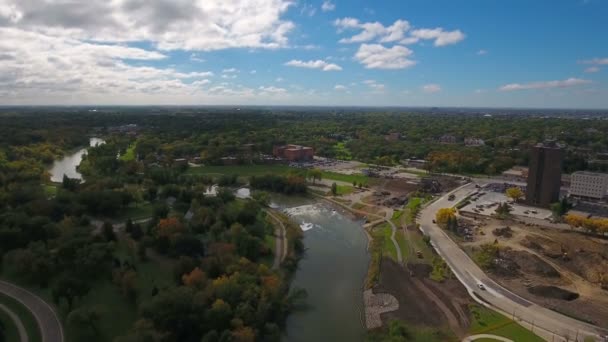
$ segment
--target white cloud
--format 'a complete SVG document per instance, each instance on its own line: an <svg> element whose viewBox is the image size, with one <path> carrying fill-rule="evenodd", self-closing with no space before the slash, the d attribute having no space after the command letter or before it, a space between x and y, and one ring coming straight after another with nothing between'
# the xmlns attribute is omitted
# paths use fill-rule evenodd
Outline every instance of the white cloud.
<svg viewBox="0 0 608 342"><path fill-rule="evenodd" d="M229 48L279 48L288 46L287 35L295 26L292 22L281 18L293 3L289 0L239 0L223 1L219 0L163 1L120 0L106 1L37 1L3 0L0 9L0 20L4 25L59 37L88 41L120 43L147 41L162 50L215 50Z"/></svg>
<svg viewBox="0 0 608 342"><path fill-rule="evenodd" d="M329 0L325 0L327 1L324 1L321 7L322 11L325 12L331 11L335 10L336 6L336 5Z"/></svg>
<svg viewBox="0 0 608 342"><path fill-rule="evenodd" d="M600 71L601 69L597 66L592 66L587 68L583 71L586 73L595 73Z"/></svg>
<svg viewBox="0 0 608 342"><path fill-rule="evenodd" d="M275 80L275 82L278 82L279 83L284 81L285 80L281 77L277 77Z"/></svg>
<svg viewBox="0 0 608 342"><path fill-rule="evenodd" d="M465 39L466 35L459 30L449 31L444 31L443 28L436 28L434 29L420 29L414 30L410 33L412 37L417 38L423 40L434 40L434 45L438 47L455 44Z"/></svg>
<svg viewBox="0 0 608 342"><path fill-rule="evenodd" d="M348 38L343 38L338 41L341 43L359 43L368 42L376 40L381 43L394 42L398 42L404 45L414 44L422 40L434 40L434 45L438 47L455 44L465 39L465 35L461 30L446 31L442 28L433 28L435 29L421 28L410 31L411 27L409 22L401 19L397 20L390 26L385 26L379 22L369 22L363 23L354 18L346 17L334 21L334 25L338 28L339 33L349 30L358 29L362 32Z"/></svg>
<svg viewBox="0 0 608 342"><path fill-rule="evenodd" d="M367 85L370 89L372 89L374 93L382 93L385 89L387 87L383 84L377 83L377 81L375 80L364 80L362 83Z"/></svg>
<svg viewBox="0 0 608 342"><path fill-rule="evenodd" d="M257 70L252 70L251 69L250 74L256 74L257 72Z"/></svg>
<svg viewBox="0 0 608 342"><path fill-rule="evenodd" d="M287 90L286 89L272 86L267 87L263 86L260 86L259 89L262 93L273 94L283 94L287 92Z"/></svg>
<svg viewBox="0 0 608 342"><path fill-rule="evenodd" d="M409 22L404 20L397 20L391 25L387 27L378 22L360 23L357 19L351 18L342 18L334 21L334 24L340 32L349 29L361 29L362 31L358 34L349 38L344 38L339 41L341 43L358 43L371 41L377 38L381 42L393 42L403 39L405 32L409 30L410 26Z"/></svg>
<svg viewBox="0 0 608 342"><path fill-rule="evenodd" d="M489 52L487 50L483 49L477 51L477 55L485 55Z"/></svg>
<svg viewBox="0 0 608 342"><path fill-rule="evenodd" d="M236 79L237 77L237 75L233 74L222 74L221 77L223 79Z"/></svg>
<svg viewBox="0 0 608 342"><path fill-rule="evenodd" d="M595 58L593 59L581 61L582 64L602 65L608 65L608 58Z"/></svg>
<svg viewBox="0 0 608 342"><path fill-rule="evenodd" d="M340 91L348 89L347 88L347 87L343 85L337 84L339 85L335 85L334 88L336 90L340 90Z"/></svg>
<svg viewBox="0 0 608 342"><path fill-rule="evenodd" d="M222 70L222 73L238 73L239 71L238 69L234 68L227 68Z"/></svg>
<svg viewBox="0 0 608 342"><path fill-rule="evenodd" d="M436 93L441 91L441 86L437 84L429 84L422 86L422 91L426 93Z"/></svg>
<svg viewBox="0 0 608 342"><path fill-rule="evenodd" d="M519 83L514 83L505 85L498 88L502 91L514 91L523 90L540 89L563 88L573 87L588 84L592 82L584 79L572 78L564 80L545 81L526 83L523 84Z"/></svg>
<svg viewBox="0 0 608 342"><path fill-rule="evenodd" d="M403 46L394 46L390 48L387 48L379 44L362 44L355 55L355 59L365 66L368 69L401 69L410 67L416 64L416 62L408 58L414 53L411 50Z"/></svg>
<svg viewBox="0 0 608 342"><path fill-rule="evenodd" d="M193 53L192 53L189 58L191 61L200 63L205 62L205 59L202 58L197 55L199 54Z"/></svg>
<svg viewBox="0 0 608 342"><path fill-rule="evenodd" d="M343 68L336 64L326 62L322 60L314 60L308 61L296 60L292 60L285 63L286 66L314 69L320 69L324 71L341 71Z"/></svg>

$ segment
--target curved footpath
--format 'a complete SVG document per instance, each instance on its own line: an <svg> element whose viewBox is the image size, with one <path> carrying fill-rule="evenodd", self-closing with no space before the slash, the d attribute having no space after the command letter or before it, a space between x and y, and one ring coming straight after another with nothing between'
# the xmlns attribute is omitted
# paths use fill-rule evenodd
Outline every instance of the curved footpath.
<svg viewBox="0 0 608 342"><path fill-rule="evenodd" d="M42 299L29 291L4 281L0 281L0 292L15 299L27 308L35 318L41 331L42 341L45 342L64 342L64 335L62 326L59 317L51 306Z"/></svg>
<svg viewBox="0 0 608 342"><path fill-rule="evenodd" d="M515 317L517 322L548 341L568 341L577 340L581 341L588 336L600 341L608 332L604 329L566 316L533 303L509 291L489 278L479 266L437 225L432 222L437 211L442 208L453 206L476 190L475 184L469 183L440 198L422 210L420 214L420 222L422 230L431 238L431 244L444 259L460 282L466 287L472 298L480 304L496 310L509 317ZM447 200L450 194L454 194L456 198L452 201ZM486 290L479 290L479 284L483 284Z"/></svg>
<svg viewBox="0 0 608 342"><path fill-rule="evenodd" d="M287 255L287 244L286 229L282 221L268 209L264 210L272 219L278 223L278 229L275 225L275 251L274 260L273 264L272 269L279 269L280 265L285 259Z"/></svg>
<svg viewBox="0 0 608 342"><path fill-rule="evenodd" d="M498 341L507 342L514 342L514 341L504 337L494 335L486 334L477 334L479 335L475 335L469 336L463 339L463 342L471 342L480 339L490 339Z"/></svg>
<svg viewBox="0 0 608 342"><path fill-rule="evenodd" d="M9 308L2 304L0 304L0 310L4 311L11 319L14 323L18 331L19 335L20 342L28 342L29 340L29 336L28 338L27 332L20 318L12 311Z"/></svg>

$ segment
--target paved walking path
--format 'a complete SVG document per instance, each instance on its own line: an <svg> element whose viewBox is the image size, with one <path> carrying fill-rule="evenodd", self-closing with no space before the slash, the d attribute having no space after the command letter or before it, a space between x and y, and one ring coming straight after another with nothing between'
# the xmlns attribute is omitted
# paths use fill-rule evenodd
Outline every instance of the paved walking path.
<svg viewBox="0 0 608 342"><path fill-rule="evenodd" d="M64 335L62 326L59 318L52 306L39 297L27 290L12 284L4 281L0 281L0 292L15 299L27 308L35 318L41 331L42 338L42 342L64 342Z"/></svg>
<svg viewBox="0 0 608 342"><path fill-rule="evenodd" d="M474 341L480 339L492 339L497 341L510 342L514 342L514 341L504 337L494 335L486 334L478 334L480 335L475 335L469 336L463 339L463 342L469 342Z"/></svg>
<svg viewBox="0 0 608 342"><path fill-rule="evenodd" d="M4 311L11 319L14 323L17 328L19 335L20 342L28 342L29 340L27 333L23 324L20 318L12 311L9 308L2 304L0 304L0 310Z"/></svg>
<svg viewBox="0 0 608 342"><path fill-rule="evenodd" d="M284 260L287 254L287 243L286 230L284 225L282 221L269 210L264 211L274 220L278 223L278 229L275 225L275 251L274 260L273 264L272 269L279 269L280 265Z"/></svg>

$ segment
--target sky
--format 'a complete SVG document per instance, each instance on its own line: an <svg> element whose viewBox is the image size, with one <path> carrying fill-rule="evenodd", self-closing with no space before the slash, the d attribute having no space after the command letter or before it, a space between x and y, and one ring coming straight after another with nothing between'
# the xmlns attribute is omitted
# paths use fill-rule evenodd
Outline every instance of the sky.
<svg viewBox="0 0 608 342"><path fill-rule="evenodd" d="M608 0L217 0L0 0L0 105L275 105L516 107L608 109Z"/></svg>

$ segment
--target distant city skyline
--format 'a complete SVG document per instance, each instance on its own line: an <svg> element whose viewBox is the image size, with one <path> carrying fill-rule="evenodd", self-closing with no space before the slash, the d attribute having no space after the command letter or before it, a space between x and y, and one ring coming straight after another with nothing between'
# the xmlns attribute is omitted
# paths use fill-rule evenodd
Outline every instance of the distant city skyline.
<svg viewBox="0 0 608 342"><path fill-rule="evenodd" d="M432 1L416 0L399 1L321 0L316 1L256 0L140 1L136 0L84 1L0 0L0 105L292 105L337 106L564 108L608 109L608 44L603 43L608 34L605 17L608 12L608 0L525 1L441 0Z"/></svg>

